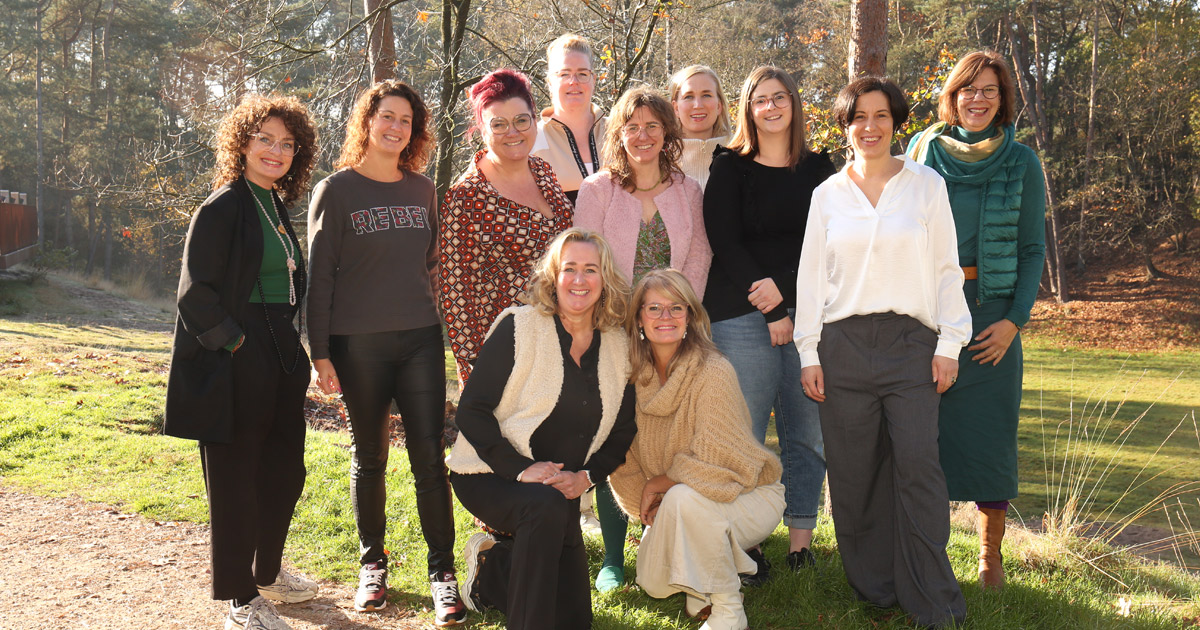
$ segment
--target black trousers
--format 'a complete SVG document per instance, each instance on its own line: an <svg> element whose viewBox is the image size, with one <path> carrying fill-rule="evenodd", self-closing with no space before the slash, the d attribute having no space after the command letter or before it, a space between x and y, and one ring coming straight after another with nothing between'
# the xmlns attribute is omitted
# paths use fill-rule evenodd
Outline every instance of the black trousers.
<svg viewBox="0 0 1200 630"><path fill-rule="evenodd" d="M940 626L962 621L966 612L965 603L946 553L950 530L947 488L938 457L938 408L940 397L932 380L932 362L938 335L912 317L888 313L852 317L824 325L818 350L825 378L826 400L819 407L827 461L831 503L837 541L849 583L861 598L884 608L898 604L922 626Z"/></svg>
<svg viewBox="0 0 1200 630"><path fill-rule="evenodd" d="M246 340L233 356L235 413L233 441L225 444L200 443L201 460L209 502L212 563L212 598L222 600L256 596L256 585L273 584L279 570L288 529L305 481L304 451L305 425L303 407L311 369L304 349L292 375L283 372L275 341L290 369L299 337L290 320L295 307L270 304L271 330L259 305L251 304L249 320L243 323Z"/></svg>
<svg viewBox="0 0 1200 630"><path fill-rule="evenodd" d="M556 488L540 484L510 481L491 473L466 475L452 474L451 480L459 500L467 510L491 527L514 534L510 558L489 557L476 579L476 591L485 602L493 602L506 613L508 630L583 630L591 627L592 616L587 558L579 523L579 500L567 500ZM492 551L509 553L507 545L497 545Z"/></svg>
<svg viewBox="0 0 1200 630"><path fill-rule="evenodd" d="M417 510L428 553L427 559L429 571L454 571L454 528L451 491L444 462L445 392L445 361L440 324L418 329L349 335L331 335L330 356L338 375L352 430L352 498L360 544L360 562L364 564L385 559L386 503L385 477L389 452L390 424L389 412L393 399L399 409L405 432L405 443L415 484Z"/></svg>

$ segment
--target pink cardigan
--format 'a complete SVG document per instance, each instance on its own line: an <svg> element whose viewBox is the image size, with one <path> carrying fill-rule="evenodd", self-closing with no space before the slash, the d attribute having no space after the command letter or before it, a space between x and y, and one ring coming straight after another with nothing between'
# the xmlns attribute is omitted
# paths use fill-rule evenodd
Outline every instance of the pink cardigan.
<svg viewBox="0 0 1200 630"><path fill-rule="evenodd" d="M628 278L632 279L638 236L641 226L642 202L620 186L606 169L587 177L581 184L575 210L574 225L600 233L612 247L617 268ZM656 196L654 202L667 230L671 252L671 266L681 272L690 282L698 297L703 298L712 257L712 252L707 239L703 215L703 193L697 181L688 176L674 174L670 186Z"/></svg>

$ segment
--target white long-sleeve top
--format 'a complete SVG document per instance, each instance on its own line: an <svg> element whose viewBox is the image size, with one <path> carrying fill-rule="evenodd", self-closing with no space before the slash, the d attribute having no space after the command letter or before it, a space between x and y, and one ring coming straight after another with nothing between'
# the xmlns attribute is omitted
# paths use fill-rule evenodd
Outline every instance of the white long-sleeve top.
<svg viewBox="0 0 1200 630"><path fill-rule="evenodd" d="M887 182L876 206L872 205L848 174L849 164L814 190L799 264L794 339L804 367L820 365L817 349L823 325L858 315L890 312L912 317L940 335L935 354L957 360L971 333L971 318L963 292L964 273L958 263L956 232L945 183L935 170L904 157L904 167Z"/></svg>

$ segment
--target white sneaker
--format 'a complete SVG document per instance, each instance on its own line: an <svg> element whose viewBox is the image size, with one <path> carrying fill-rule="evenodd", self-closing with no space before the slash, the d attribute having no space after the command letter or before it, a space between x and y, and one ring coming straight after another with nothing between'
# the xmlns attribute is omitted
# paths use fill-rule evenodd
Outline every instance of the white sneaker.
<svg viewBox="0 0 1200 630"><path fill-rule="evenodd" d="M466 578L461 588L461 598L469 610L477 612L483 612L483 605L476 600L477 596L474 583L478 576L480 565L480 555L495 545L495 538L486 532L477 532L468 539L463 551L467 565L467 571Z"/></svg>
<svg viewBox="0 0 1200 630"><path fill-rule="evenodd" d="M290 626L280 618L272 603L260 595L254 598L249 604L239 607L234 607L231 601L230 612L225 621L225 630L291 630Z"/></svg>
<svg viewBox="0 0 1200 630"><path fill-rule="evenodd" d="M317 583L302 576L294 575L281 568L274 583L266 586L258 586L258 591L262 597L282 603L295 603L310 600L318 594L319 590Z"/></svg>
<svg viewBox="0 0 1200 630"><path fill-rule="evenodd" d="M589 535L598 536L602 535L601 526L596 515L594 507L594 496L595 492L594 487L580 496L580 524L582 532Z"/></svg>

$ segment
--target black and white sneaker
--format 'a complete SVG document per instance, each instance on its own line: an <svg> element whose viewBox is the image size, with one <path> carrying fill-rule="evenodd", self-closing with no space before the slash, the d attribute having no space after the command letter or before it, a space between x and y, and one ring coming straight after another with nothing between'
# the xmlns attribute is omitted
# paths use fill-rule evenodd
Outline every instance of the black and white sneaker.
<svg viewBox="0 0 1200 630"><path fill-rule="evenodd" d="M466 579L462 587L462 600L468 609L477 612L483 612L486 608L480 600L475 588L475 581L478 577L483 558L483 554L489 550L495 545L496 541L492 535L485 532L477 532L469 538L464 548L464 554L467 565L467 572Z"/></svg>
<svg viewBox="0 0 1200 630"><path fill-rule="evenodd" d="M261 595L253 599L249 604L238 607L230 603L230 612L226 619L225 630L291 630L290 626L280 618L272 603Z"/></svg>
<svg viewBox="0 0 1200 630"><path fill-rule="evenodd" d="M435 624L439 627L453 626L462 623L466 616L467 609L459 595L459 588L456 576L452 571L430 573L430 582L436 617Z"/></svg>
<svg viewBox="0 0 1200 630"><path fill-rule="evenodd" d="M359 583L354 602L354 606L357 611L363 612L381 610L385 608L387 604L386 596L387 584L387 567L386 560L365 564L360 568Z"/></svg>

